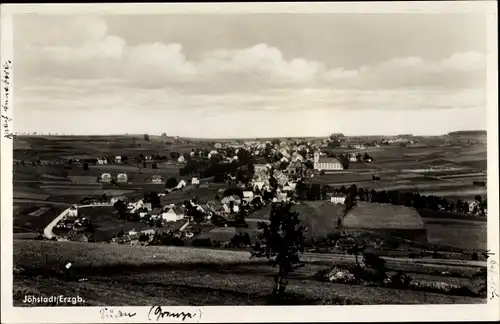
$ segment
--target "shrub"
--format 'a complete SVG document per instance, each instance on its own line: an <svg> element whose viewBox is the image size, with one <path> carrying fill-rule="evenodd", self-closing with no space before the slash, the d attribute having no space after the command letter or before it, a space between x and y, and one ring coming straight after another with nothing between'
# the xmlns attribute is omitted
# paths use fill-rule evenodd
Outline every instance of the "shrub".
<svg viewBox="0 0 500 324"><path fill-rule="evenodd" d="M212 247L212 243L210 239L211 238L199 238L194 240L193 240L192 244L193 246L204 247Z"/></svg>
<svg viewBox="0 0 500 324"><path fill-rule="evenodd" d="M404 289L408 289L411 287L411 283L413 279L409 276L406 275L400 271L396 273L389 277L384 280L384 284L389 287L391 288Z"/></svg>
<svg viewBox="0 0 500 324"><path fill-rule="evenodd" d="M462 285L455 284L443 282L419 282L415 283L411 283L408 288L415 289L429 292L433 292L440 293L450 295L455 295L471 297L478 297L478 294L472 291L469 287Z"/></svg>
<svg viewBox="0 0 500 324"><path fill-rule="evenodd" d="M178 183L176 179L172 177L168 179L167 180L165 184L165 187L171 189L169 188L173 188L176 187Z"/></svg>
<svg viewBox="0 0 500 324"><path fill-rule="evenodd" d="M352 274L349 270L345 269L342 269L335 267L334 268L328 271L325 275L325 279L328 281L337 283L352 284L357 283L357 280L354 274Z"/></svg>
<svg viewBox="0 0 500 324"><path fill-rule="evenodd" d="M366 252L363 256L363 260L365 264L365 266L380 271L385 272L386 270L385 263L386 265L386 260L372 253Z"/></svg>

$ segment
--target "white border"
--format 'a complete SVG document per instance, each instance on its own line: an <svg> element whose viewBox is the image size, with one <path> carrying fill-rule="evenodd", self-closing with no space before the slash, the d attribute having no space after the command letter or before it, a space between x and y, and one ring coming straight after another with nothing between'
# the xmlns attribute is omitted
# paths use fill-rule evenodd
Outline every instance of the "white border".
<svg viewBox="0 0 500 324"><path fill-rule="evenodd" d="M367 2L349 3L231 3L206 4L107 4L63 5L1 5L1 56L1 63L11 58L15 70L15 62L12 58L12 16L18 14L45 14L55 15L88 14L112 15L121 14L223 14L274 13L465 13L475 12L488 14L488 183L489 210L488 229L488 246L495 255L491 258L498 262L499 201L493 197L499 197L498 184L498 112L497 108L498 96L497 9L495 1L465 1L459 2L379 2L371 4ZM480 305L423 305L401 306L397 305L363 306L337 306L249 307L168 307L172 311L183 311L202 312L201 322L247 322L274 321L281 322L298 321L332 322L369 321L466 321L498 320L500 316L500 297ZM114 322L110 319L100 320L100 307L20 308L12 308L12 141L4 138L2 128L1 149L1 182L2 294L2 322L11 323L47 322L55 323L76 322ZM138 312L132 320L115 320L115 322L147 322L149 307L126 307L126 311ZM494 276L494 280L500 284L498 271ZM10 96L10 107L14 106L13 97ZM8 113L12 114L13 107ZM2 86L2 99L4 94Z"/></svg>

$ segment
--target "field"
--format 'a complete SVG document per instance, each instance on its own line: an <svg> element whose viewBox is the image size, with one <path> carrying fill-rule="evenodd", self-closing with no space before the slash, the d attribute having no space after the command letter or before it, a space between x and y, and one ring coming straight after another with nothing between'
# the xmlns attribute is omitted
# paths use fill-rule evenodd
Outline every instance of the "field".
<svg viewBox="0 0 500 324"><path fill-rule="evenodd" d="M64 207L37 203L15 203L14 216L13 214L14 233L32 233L36 231L40 231L65 209ZM45 210L43 213L39 212L41 210Z"/></svg>
<svg viewBox="0 0 500 324"><path fill-rule="evenodd" d="M343 213L343 205L336 205L329 202L319 201L307 201L293 206L292 210L299 212L300 218L306 227L307 229L306 238L309 240L323 236L332 233L337 225L337 220ZM270 206L267 206L254 212L247 217L253 224L260 220L269 220ZM247 220L249 224L251 223Z"/></svg>
<svg viewBox="0 0 500 324"><path fill-rule="evenodd" d="M403 147L396 145L384 146L363 150L353 150L361 153L368 152L374 159L374 163L350 163L349 168L341 172L336 172L331 174L317 175L309 181L313 183L326 184L336 187L355 185L368 189L383 190L416 191L426 194L431 194L452 199L472 199L476 194L485 195L487 189L473 186L473 181L486 181L486 144L439 145L428 144L424 145ZM372 182L372 174L378 175L381 180ZM432 143L432 139L422 139L426 142ZM339 149L337 153L345 152Z"/></svg>
<svg viewBox="0 0 500 324"><path fill-rule="evenodd" d="M386 228L389 229L424 229L424 223L418 213L414 208L410 208L403 206L396 206L388 204L383 204L363 202L358 202L358 205L348 212L348 214L343 218L342 223L344 227L353 228L380 229Z"/></svg>
<svg viewBox="0 0 500 324"><path fill-rule="evenodd" d="M248 252L174 247L135 247L103 244L85 244L70 242L14 241L14 264L17 270L14 274L14 305L19 306L25 293L47 294L79 294L86 302L86 306L145 305L158 304L181 305L264 305L272 288L272 279L275 269L268 267L266 260L250 259ZM319 282L314 275L319 271L330 267L331 261L305 254L303 267L289 279L287 290L293 297L292 304L416 304L483 303L484 299L425 292ZM87 278L85 282L65 281L61 271L66 259L73 262L75 276ZM438 280L439 276L424 273L440 267L436 265L423 266L418 276ZM468 281L457 276L456 281Z"/></svg>

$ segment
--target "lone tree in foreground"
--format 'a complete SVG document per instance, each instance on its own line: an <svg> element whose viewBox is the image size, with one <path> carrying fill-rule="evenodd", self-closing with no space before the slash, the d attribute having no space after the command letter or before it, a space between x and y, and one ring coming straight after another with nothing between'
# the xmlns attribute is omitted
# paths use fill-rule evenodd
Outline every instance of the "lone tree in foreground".
<svg viewBox="0 0 500 324"><path fill-rule="evenodd" d="M258 241L253 247L251 256L260 258L264 257L268 259L271 266L279 268L274 278L274 287L272 295L276 301L283 301L284 293L287 284L284 280L288 274L300 266L299 253L304 251L304 234L305 228L301 223L299 219L299 213L292 211L290 202L285 204L273 205L270 215L269 223L262 222L258 223L258 227L261 231L258 235Z"/></svg>
<svg viewBox="0 0 500 324"><path fill-rule="evenodd" d="M150 139L148 134L144 134L144 138L146 141L150 141L148 140Z"/></svg>

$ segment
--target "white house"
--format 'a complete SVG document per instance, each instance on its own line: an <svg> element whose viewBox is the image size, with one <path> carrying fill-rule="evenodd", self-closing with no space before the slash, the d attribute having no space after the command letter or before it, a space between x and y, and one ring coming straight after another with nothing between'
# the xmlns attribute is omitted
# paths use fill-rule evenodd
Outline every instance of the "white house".
<svg viewBox="0 0 500 324"><path fill-rule="evenodd" d="M180 189L184 188L184 186L185 188L187 184L186 181L182 180L181 181L180 180L175 188Z"/></svg>
<svg viewBox="0 0 500 324"><path fill-rule="evenodd" d="M78 209L77 205L74 205L70 207L67 213L67 216L70 217L78 217Z"/></svg>
<svg viewBox="0 0 500 324"><path fill-rule="evenodd" d="M330 201L335 204L344 204L345 202L346 196L341 194L335 194L331 196Z"/></svg>
<svg viewBox="0 0 500 324"><path fill-rule="evenodd" d="M106 183L110 183L112 179L112 177L110 173L105 173L101 174L101 182Z"/></svg>
<svg viewBox="0 0 500 324"><path fill-rule="evenodd" d="M104 157L102 158L97 158L97 164L101 165L105 165L109 163L108 162L106 158Z"/></svg>
<svg viewBox="0 0 500 324"><path fill-rule="evenodd" d="M287 157L283 156L280 160L280 162L283 162L288 163L289 161Z"/></svg>
<svg viewBox="0 0 500 324"><path fill-rule="evenodd" d="M265 182L263 181L254 181L252 184L252 185L255 189L256 186L259 190L262 190L263 186L264 188Z"/></svg>
<svg viewBox="0 0 500 324"><path fill-rule="evenodd" d="M358 160L356 155L354 154L350 154L349 157L349 162L357 162Z"/></svg>
<svg viewBox="0 0 500 324"><path fill-rule="evenodd" d="M320 157L320 156L319 152L315 152L314 155L314 169L320 171L324 170L325 171L332 171L343 170L343 166L340 162L340 161L335 158L325 157Z"/></svg>
<svg viewBox="0 0 500 324"><path fill-rule="evenodd" d="M163 183L163 179L161 175L153 175L152 178L152 182L157 184L162 183Z"/></svg>
<svg viewBox="0 0 500 324"><path fill-rule="evenodd" d="M128 178L127 174L123 173L121 173L117 175L117 182L120 183L126 183L128 182Z"/></svg>
<svg viewBox="0 0 500 324"><path fill-rule="evenodd" d="M253 199L254 195L253 191L243 191L243 200L247 202L249 202Z"/></svg>
<svg viewBox="0 0 500 324"><path fill-rule="evenodd" d="M124 201L128 200L125 198L127 197L121 196L117 197L112 197L110 200L110 204L113 205L120 200Z"/></svg>
<svg viewBox="0 0 500 324"><path fill-rule="evenodd" d="M239 205L241 202L241 200L239 196L235 195L231 195L231 196L224 197L221 201L221 203L230 205L228 204L233 201L234 205Z"/></svg>
<svg viewBox="0 0 500 324"><path fill-rule="evenodd" d="M233 210L231 210L231 208L229 204L224 204L223 207L225 213L229 213L234 212L236 213L239 212L239 206L235 204L233 206Z"/></svg>
<svg viewBox="0 0 500 324"><path fill-rule="evenodd" d="M222 148L222 144L220 143L215 143L214 147L217 149L221 149Z"/></svg>
<svg viewBox="0 0 500 324"><path fill-rule="evenodd" d="M289 158L290 158L290 153L289 155L288 149L284 148L280 149L279 151L284 157Z"/></svg>
<svg viewBox="0 0 500 324"><path fill-rule="evenodd" d="M184 163L185 161L185 159L183 155L182 155L178 158L177 162L180 163Z"/></svg>
<svg viewBox="0 0 500 324"><path fill-rule="evenodd" d="M212 150L208 153L208 157L209 159L213 156L218 155L218 151L216 150Z"/></svg>
<svg viewBox="0 0 500 324"><path fill-rule="evenodd" d="M119 164L120 163L122 162L122 157L120 156L115 156L115 163Z"/></svg>
<svg viewBox="0 0 500 324"><path fill-rule="evenodd" d="M304 161L304 157L299 153L298 152L294 152L292 155L292 162L302 162Z"/></svg>
<svg viewBox="0 0 500 324"><path fill-rule="evenodd" d="M173 206L175 207L168 207L167 211L162 212L162 219L166 221L167 222L175 222L184 219L184 210L183 208L178 206Z"/></svg>
<svg viewBox="0 0 500 324"><path fill-rule="evenodd" d="M191 180L191 184L193 185L197 185L200 184L200 181L197 177L193 177Z"/></svg>

